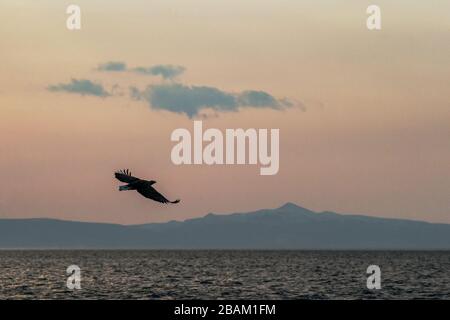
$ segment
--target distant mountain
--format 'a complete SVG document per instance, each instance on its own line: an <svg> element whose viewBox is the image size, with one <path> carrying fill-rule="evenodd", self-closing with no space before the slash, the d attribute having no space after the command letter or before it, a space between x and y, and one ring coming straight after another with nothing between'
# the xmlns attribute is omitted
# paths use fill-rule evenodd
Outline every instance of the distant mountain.
<svg viewBox="0 0 450 320"><path fill-rule="evenodd" d="M331 212L317 213L288 202L280 208L261 210L255 212L224 215L209 214L203 217L181 221L176 221L129 226L101 223L74 222L49 219L0 219L0 248L106 248L117 249L121 248L150 249L411 249L415 250L428 249L439 249L450 250L450 225L407 220L379 218L356 215L344 215Z"/></svg>

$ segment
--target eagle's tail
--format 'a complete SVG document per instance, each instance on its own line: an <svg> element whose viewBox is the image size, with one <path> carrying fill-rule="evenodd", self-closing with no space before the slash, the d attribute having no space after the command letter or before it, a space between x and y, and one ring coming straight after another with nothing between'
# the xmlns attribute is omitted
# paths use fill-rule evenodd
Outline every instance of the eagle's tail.
<svg viewBox="0 0 450 320"><path fill-rule="evenodd" d="M170 203L175 204L180 202L180 199L178 199L174 201L169 201Z"/></svg>

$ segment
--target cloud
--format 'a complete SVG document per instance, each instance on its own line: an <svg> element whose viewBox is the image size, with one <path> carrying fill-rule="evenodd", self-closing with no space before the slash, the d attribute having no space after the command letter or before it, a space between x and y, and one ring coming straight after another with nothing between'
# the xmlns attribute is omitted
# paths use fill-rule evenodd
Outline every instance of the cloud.
<svg viewBox="0 0 450 320"><path fill-rule="evenodd" d="M248 107L279 109L292 106L292 103L285 99L277 99L268 93L261 91L245 91L241 93L229 93L213 87L203 86L188 86L177 83L172 83L168 84L151 85L141 92L134 87L130 88L130 94L132 98L147 101L152 108L166 110L172 112L185 114L190 118L198 115L204 109L210 108L216 111L236 111L241 108Z"/></svg>
<svg viewBox="0 0 450 320"><path fill-rule="evenodd" d="M99 65L97 68L98 71L107 71L122 72L127 70L126 64L123 62L119 62L109 61L111 62L104 63Z"/></svg>
<svg viewBox="0 0 450 320"><path fill-rule="evenodd" d="M263 91L257 91L251 90L249 91L245 91L238 95L238 100L239 104L243 106L264 107L270 107L276 109L280 108L284 106L287 106L285 100L278 100L271 95Z"/></svg>
<svg viewBox="0 0 450 320"><path fill-rule="evenodd" d="M183 73L185 71L185 67L177 65L157 65L146 67L141 66L133 68L128 68L125 62L115 61L111 61L101 64L99 64L96 70L106 72L132 72L145 75L160 76L164 79L172 79Z"/></svg>
<svg viewBox="0 0 450 320"><path fill-rule="evenodd" d="M48 88L49 91L60 92L64 92L75 93L83 95L91 95L101 97L105 97L111 95L103 87L101 84L98 84L86 79L80 79L80 80L72 78L70 83L62 83L55 85L50 85Z"/></svg>
<svg viewBox="0 0 450 320"><path fill-rule="evenodd" d="M154 110L164 110L175 113L184 114L190 118L200 116L209 116L211 110L217 114L228 111L238 111L243 108L264 108L276 110L281 110L295 105L304 109L303 104L283 98L279 99L264 91L258 90L248 90L240 92L228 92L212 86L192 86L173 81L167 82L162 81L158 84L152 84L141 90L134 86L129 87L129 99L145 101ZM101 84L85 79L76 79L72 78L70 82L51 85L46 89L55 92L65 92L102 97L123 95L121 87L117 84L107 91ZM183 66L171 65L157 65L149 67L137 67L129 70L124 62L111 61L98 65L97 70L109 72L131 72L152 75L158 75L165 79L172 79L186 70Z"/></svg>
<svg viewBox="0 0 450 320"><path fill-rule="evenodd" d="M134 72L147 75L161 76L165 79L172 79L181 74L186 70L183 66L169 65L154 65L156 66L146 67L137 67L133 69L130 70Z"/></svg>
<svg viewBox="0 0 450 320"><path fill-rule="evenodd" d="M138 88L137 88L133 86L131 86L130 88L129 86L130 97L134 100L141 100L142 96L141 98L141 93Z"/></svg>

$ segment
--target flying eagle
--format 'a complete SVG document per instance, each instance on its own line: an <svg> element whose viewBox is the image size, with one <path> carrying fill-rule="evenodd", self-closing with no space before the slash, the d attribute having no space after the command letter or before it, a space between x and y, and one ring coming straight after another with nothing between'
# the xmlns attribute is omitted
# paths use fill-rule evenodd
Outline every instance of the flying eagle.
<svg viewBox="0 0 450 320"><path fill-rule="evenodd" d="M170 201L152 187L152 185L156 183L156 181L150 180L151 181L140 179L131 175L131 172L127 169L124 170L120 170L115 173L115 178L122 182L127 183L126 185L119 186L119 191L135 190L143 196L158 202L165 203L171 203L175 204L181 201L178 199L174 201Z"/></svg>

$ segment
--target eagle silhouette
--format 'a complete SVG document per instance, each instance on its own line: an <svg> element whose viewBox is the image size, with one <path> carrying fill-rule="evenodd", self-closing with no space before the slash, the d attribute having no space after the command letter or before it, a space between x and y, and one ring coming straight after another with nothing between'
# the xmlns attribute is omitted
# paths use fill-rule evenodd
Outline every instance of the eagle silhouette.
<svg viewBox="0 0 450 320"><path fill-rule="evenodd" d="M127 169L124 170L120 170L115 172L115 178L122 182L127 183L126 185L119 186L119 191L135 190L143 196L145 197L161 203L166 203L164 204L170 203L175 204L181 201L178 199L174 201L170 201L152 187L152 185L157 182L153 180L149 180L151 181L140 179L131 175L131 172Z"/></svg>

